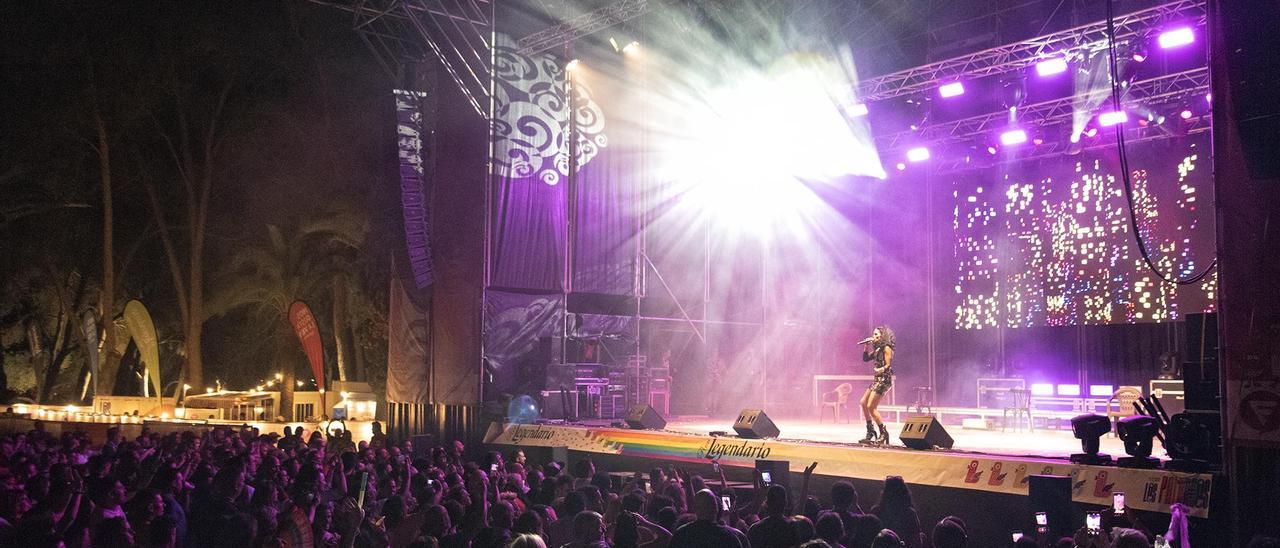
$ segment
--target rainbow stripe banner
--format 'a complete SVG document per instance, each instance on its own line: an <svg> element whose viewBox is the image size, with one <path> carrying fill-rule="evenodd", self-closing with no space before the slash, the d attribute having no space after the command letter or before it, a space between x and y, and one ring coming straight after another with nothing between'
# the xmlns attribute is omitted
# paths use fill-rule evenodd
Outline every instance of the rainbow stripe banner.
<svg viewBox="0 0 1280 548"><path fill-rule="evenodd" d="M822 475L879 481L889 475L901 475L908 483L1022 495L1027 494L1029 475L1059 475L1073 477L1073 501L1108 506L1113 492L1126 492L1128 507L1167 513L1174 502L1186 505L1193 516L1208 517L1212 475L1073 464L1060 460L937 451L917 451L900 448L877 448L788 440L758 440L667 432L569 425L492 424L485 436L485 443L518 447L564 447L570 450L656 460L705 463L714 457L723 465L752 468L756 459L785 460L801 466L817 461Z"/></svg>

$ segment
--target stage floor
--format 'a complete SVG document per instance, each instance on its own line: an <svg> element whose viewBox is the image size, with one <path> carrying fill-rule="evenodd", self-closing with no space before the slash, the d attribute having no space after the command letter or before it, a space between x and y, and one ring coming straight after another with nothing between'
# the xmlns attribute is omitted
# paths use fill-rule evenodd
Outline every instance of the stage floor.
<svg viewBox="0 0 1280 548"><path fill-rule="evenodd" d="M1009 430L1002 432L998 426L990 430L964 429L960 425L944 424L946 431L954 440L953 450L983 453L993 455L1039 458L1067 458L1073 453L1081 453L1081 444L1068 429L1053 429L1037 428L1034 432ZM836 423L797 419L775 419L773 420L780 432L779 439L810 442L847 444L855 443L866 435L863 423ZM671 417L666 426L667 431L705 435L714 431L726 431L732 433L733 418L716 420L705 416ZM1101 451L1115 456L1125 456L1123 442L1112 434L1101 438ZM901 430L902 423L886 423L893 445L901 445L897 435ZM1164 459L1163 448L1157 443L1155 456Z"/></svg>

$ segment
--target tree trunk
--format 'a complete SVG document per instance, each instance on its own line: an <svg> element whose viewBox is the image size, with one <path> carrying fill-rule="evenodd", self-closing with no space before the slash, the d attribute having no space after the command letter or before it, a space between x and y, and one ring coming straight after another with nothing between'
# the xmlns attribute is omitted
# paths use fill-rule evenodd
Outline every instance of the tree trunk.
<svg viewBox="0 0 1280 548"><path fill-rule="evenodd" d="M333 331L335 344L338 381L348 381L348 368L351 364L350 359L350 353L351 349L346 311L347 298L345 285L347 280L341 274L332 278L332 315Z"/></svg>
<svg viewBox="0 0 1280 548"><path fill-rule="evenodd" d="M114 339L115 335L113 327L115 282L114 269L113 216L112 186L109 142L105 125L95 107L95 121L97 126L103 211L102 242L102 284L100 296L100 315L99 326L103 333L102 346L90 348L86 345L86 358L91 360L89 353L105 349L100 355L98 376L93 379L94 386L93 391L94 396L113 394L114 384L118 372L119 360L110 349L114 349Z"/></svg>
<svg viewBox="0 0 1280 548"><path fill-rule="evenodd" d="M280 415L287 421L295 420L294 413L294 396L296 383L295 360L290 356L291 352L283 351L277 345L277 361L276 366L278 370L283 372L280 390Z"/></svg>

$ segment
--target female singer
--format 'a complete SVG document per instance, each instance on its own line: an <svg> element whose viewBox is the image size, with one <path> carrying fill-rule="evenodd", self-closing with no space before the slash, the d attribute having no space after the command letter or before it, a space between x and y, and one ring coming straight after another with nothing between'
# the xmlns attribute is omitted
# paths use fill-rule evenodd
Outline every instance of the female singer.
<svg viewBox="0 0 1280 548"><path fill-rule="evenodd" d="M892 386L893 378L892 364L895 342L894 333L886 326L882 325L875 328L872 336L861 342L863 346L862 358L864 362L874 361L874 379L861 398L860 403L867 430L867 437L859 443L888 444L889 434L877 409L883 397Z"/></svg>

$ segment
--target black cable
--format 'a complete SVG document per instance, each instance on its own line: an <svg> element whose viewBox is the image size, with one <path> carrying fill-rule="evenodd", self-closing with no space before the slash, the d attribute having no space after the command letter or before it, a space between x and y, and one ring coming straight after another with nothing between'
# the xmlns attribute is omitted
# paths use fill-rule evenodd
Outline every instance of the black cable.
<svg viewBox="0 0 1280 548"><path fill-rule="evenodd" d="M1162 281L1179 285L1188 285L1197 283L1207 277L1217 265L1217 257L1201 272L1185 279L1169 278L1160 271L1154 263L1139 230L1134 203L1132 186L1125 144L1123 123L1115 125L1118 154L1121 166L1124 191L1129 214L1131 228L1140 253L1147 267ZM1120 81L1117 63L1113 6L1114 0L1108 0L1106 4L1106 14L1112 107L1114 112L1122 112L1120 97Z"/></svg>

